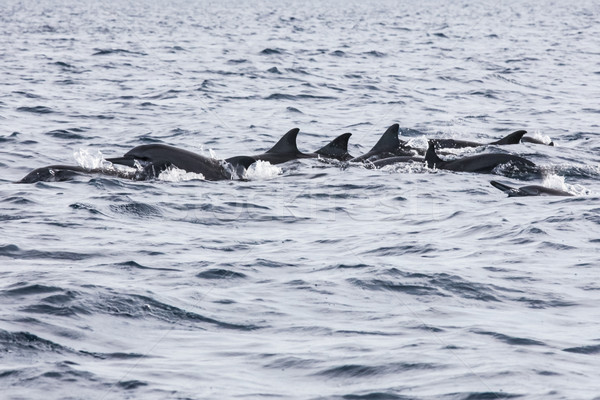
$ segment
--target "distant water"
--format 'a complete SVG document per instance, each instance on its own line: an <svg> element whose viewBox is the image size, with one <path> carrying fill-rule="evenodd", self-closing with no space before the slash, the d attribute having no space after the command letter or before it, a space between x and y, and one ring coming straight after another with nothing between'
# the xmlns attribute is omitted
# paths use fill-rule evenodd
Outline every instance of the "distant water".
<svg viewBox="0 0 600 400"><path fill-rule="evenodd" d="M2 399L479 399L600 399L600 204L600 31L598 2L505 1L399 2L171 1L8 1L0 5L0 382ZM556 147L528 144L457 151L444 157L481 152L512 152L542 165L545 175L525 182L515 177L432 171L420 165L389 167L379 170L313 160L253 167L247 181L209 182L178 172L144 183L97 175L62 183L14 184L35 167L52 164L92 165L143 143L166 143L220 158L258 153L270 148L287 129L300 127L299 149L313 152L341 133L352 132L349 151L356 155L367 152L389 125L398 122L404 139L425 148L427 136L490 142L520 128ZM491 178L516 185L539 184L568 189L575 197L510 198L488 184Z"/></svg>

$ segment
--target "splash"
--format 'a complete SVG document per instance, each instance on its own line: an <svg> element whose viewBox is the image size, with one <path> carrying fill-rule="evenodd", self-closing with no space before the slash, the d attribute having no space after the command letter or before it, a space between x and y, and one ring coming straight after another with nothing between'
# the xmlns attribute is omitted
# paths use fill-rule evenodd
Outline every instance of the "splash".
<svg viewBox="0 0 600 400"><path fill-rule="evenodd" d="M187 171L174 167L170 167L160 173L157 180L168 182L180 182L194 180L204 180L205 178L202 174L198 173L187 172Z"/></svg>
<svg viewBox="0 0 600 400"><path fill-rule="evenodd" d="M578 184L572 185L565 183L565 177L554 174L549 174L544 176L542 184L545 187L556 189L568 192L576 196L590 195L591 191L583 186Z"/></svg>
<svg viewBox="0 0 600 400"><path fill-rule="evenodd" d="M391 172L405 174L403 173L410 174L417 174L431 172L431 170L426 166L425 162L409 162L405 163L400 163L393 165L383 167L382 170Z"/></svg>
<svg viewBox="0 0 600 400"><path fill-rule="evenodd" d="M544 135L538 130L536 130L531 137L533 137L535 139L539 140L545 144L548 145L552 142L552 140L549 136L545 135Z"/></svg>
<svg viewBox="0 0 600 400"><path fill-rule="evenodd" d="M414 137L407 140L407 144L411 147L414 148L427 149L428 147L428 141L427 136L423 135L419 137Z"/></svg>
<svg viewBox="0 0 600 400"><path fill-rule="evenodd" d="M81 149L81 148L73 154L74 157L78 165L86 169L91 170L102 170L109 169L113 167L111 162L105 160L103 155L98 149L95 153L91 153L86 149Z"/></svg>
<svg viewBox="0 0 600 400"><path fill-rule="evenodd" d="M282 169L276 166L271 164L267 161L258 160L249 167L245 175L246 179L253 180L265 180L274 178L282 173Z"/></svg>
<svg viewBox="0 0 600 400"><path fill-rule="evenodd" d="M561 190L566 191L568 191L568 188L564 181L564 177L558 175L552 174L547 174L543 179L542 185L545 187Z"/></svg>

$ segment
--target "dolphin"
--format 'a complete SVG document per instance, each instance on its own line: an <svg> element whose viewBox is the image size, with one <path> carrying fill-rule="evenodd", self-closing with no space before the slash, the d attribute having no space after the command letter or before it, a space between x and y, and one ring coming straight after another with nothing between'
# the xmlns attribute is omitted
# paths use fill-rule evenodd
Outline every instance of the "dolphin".
<svg viewBox="0 0 600 400"><path fill-rule="evenodd" d="M316 158L321 157L337 159L343 161L352 158L348 153L347 147L349 138L352 133L344 133L333 140L325 146L313 153L303 153L298 149L296 141L299 130L297 127L289 131L270 149L264 153L252 156L255 160L267 161L273 165L287 162L288 161L304 158Z"/></svg>
<svg viewBox="0 0 600 400"><path fill-rule="evenodd" d="M471 156L449 161L444 161L438 157L435 151L435 144L431 140L426 154L425 159L429 168L435 168L455 171L483 173L492 173L497 166L510 163L518 167L532 170L536 169L536 165L532 162L521 157L509 154L498 153L492 154L482 154Z"/></svg>
<svg viewBox="0 0 600 400"><path fill-rule="evenodd" d="M550 188L538 185L530 185L517 188L506 185L496 181L490 181L490 184L496 188L508 194L508 197L538 196L573 196L573 194L562 190Z"/></svg>
<svg viewBox="0 0 600 400"><path fill-rule="evenodd" d="M99 173L106 175L138 180L144 180L156 177L163 171L172 166L191 172L202 174L206 180L221 180L232 179L235 174L242 176L244 170L257 160L250 157L242 156L234 157L221 161L210 158L185 150L162 144L139 145L120 157L106 159L112 163L136 168L139 164L143 169L133 174L115 169L86 169L79 166L55 165L39 168L31 172L18 182L23 183L34 183L40 181L63 181L72 179L77 176L84 174Z"/></svg>
<svg viewBox="0 0 600 400"><path fill-rule="evenodd" d="M163 144L151 144L147 145L141 145L134 148L121 157L107 159L110 163L134 167L138 164L142 166L143 170L138 179L142 180L156 177L163 171L172 166L189 172L202 174L206 180L212 181L221 180L228 180L234 178L234 172L239 176L243 175L244 170L256 161L253 157L241 156L229 158L225 160L226 164L218 160L194 153L190 151ZM227 168L227 163L233 167L233 171Z"/></svg>
<svg viewBox="0 0 600 400"><path fill-rule="evenodd" d="M46 182L57 182L71 180L78 176L95 172L102 172L98 170L88 170L80 166L58 165L49 166L38 168L32 171L22 178L18 183L33 183L41 181Z"/></svg>
<svg viewBox="0 0 600 400"><path fill-rule="evenodd" d="M523 130L519 130L512 133L501 139L487 144L476 142L452 139L429 139L434 143L436 148L459 148L476 147L490 145L502 145L517 144L521 141L523 137L528 131Z"/></svg>
<svg viewBox="0 0 600 400"><path fill-rule="evenodd" d="M406 142L400 140L398 136L399 130L399 124L393 124L387 129L376 144L367 153L349 160L352 162L363 162L367 160L374 161L380 159L398 156L413 156L411 148L407 146Z"/></svg>

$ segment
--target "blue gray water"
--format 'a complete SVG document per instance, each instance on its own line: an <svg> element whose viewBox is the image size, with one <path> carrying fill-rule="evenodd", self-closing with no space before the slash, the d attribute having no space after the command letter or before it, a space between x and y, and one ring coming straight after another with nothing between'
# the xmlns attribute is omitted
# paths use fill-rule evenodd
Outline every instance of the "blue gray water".
<svg viewBox="0 0 600 400"><path fill-rule="evenodd" d="M3 399L215 399L238 398L324 399L600 399L600 342L600 162L600 6L598 2L507 1L411 2L160 1L8 1L0 5L0 386ZM557 146L527 144L466 150L458 153L512 152L541 164L545 176L522 182L516 177L433 171L416 164L376 170L309 159L253 170L247 181L208 182L183 176L144 182L97 176L57 183L14 184L32 169L51 164L84 164L119 155L138 144L165 143L221 158L264 152L288 129L300 127L299 149L312 152L343 132L351 132L350 153L365 153L391 123L400 123L403 138L423 147L427 136L492 141L520 128ZM510 198L488 184L491 178L517 185L542 184L571 190L575 197Z"/></svg>

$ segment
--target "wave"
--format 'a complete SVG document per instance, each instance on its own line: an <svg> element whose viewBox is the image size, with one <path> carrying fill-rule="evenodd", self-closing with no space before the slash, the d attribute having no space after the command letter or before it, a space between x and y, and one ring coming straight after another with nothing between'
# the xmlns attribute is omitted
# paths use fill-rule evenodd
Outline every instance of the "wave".
<svg viewBox="0 0 600 400"><path fill-rule="evenodd" d="M159 208L145 203L137 202L131 202L123 204L112 204L109 206L110 210L118 214L123 214L139 218L161 217L162 213Z"/></svg>
<svg viewBox="0 0 600 400"><path fill-rule="evenodd" d="M89 140L93 137L85 136L80 134L83 130L76 128L70 129L58 129L46 132L45 135L51 136L56 138L68 140Z"/></svg>
<svg viewBox="0 0 600 400"><path fill-rule="evenodd" d="M109 48L107 49L93 49L97 51L91 55L96 56L100 56L116 54L136 55L141 56L146 56L147 54L143 52L127 50L125 49L116 48L112 49L113 48Z"/></svg>
<svg viewBox="0 0 600 400"><path fill-rule="evenodd" d="M241 279L246 278L246 275L242 273L224 269L210 269L200 273L195 276L202 279L207 279L211 280L216 279Z"/></svg>
<svg viewBox="0 0 600 400"><path fill-rule="evenodd" d="M310 95L306 94L294 95L279 93L274 93L264 98L266 100L304 100L308 99L321 100L333 100L337 99L336 97L328 96Z"/></svg>
<svg viewBox="0 0 600 400"><path fill-rule="evenodd" d="M420 370L429 370L438 369L442 367L441 365L426 363L391 363L387 364L374 366L357 364L347 364L326 369L315 374L317 375L332 378L371 378L377 376L391 374L397 374L409 371Z"/></svg>
<svg viewBox="0 0 600 400"><path fill-rule="evenodd" d="M349 282L354 285L369 290L383 290L399 292L417 296L430 295L445 297L452 295L457 295L463 298L476 300L486 302L499 302L500 300L496 292L498 286L487 285L479 283L467 281L458 276L442 273L429 275L423 274L414 274L406 273L393 269L387 273L399 274L410 282L400 282L380 279L362 280L350 278ZM414 282L420 282L420 285Z"/></svg>
<svg viewBox="0 0 600 400"><path fill-rule="evenodd" d="M225 322L161 302L148 296L133 294L129 295L113 293L109 295L103 294L91 303L87 302L91 311L119 317L139 319L156 319L170 323L187 323L198 324L198 323L215 325L220 328L244 331L249 331L258 329L261 327L250 324L240 324Z"/></svg>
<svg viewBox="0 0 600 400"><path fill-rule="evenodd" d="M259 53L262 55L280 55L285 53L285 50L277 48L265 48Z"/></svg>
<svg viewBox="0 0 600 400"><path fill-rule="evenodd" d="M486 335L494 337L494 338L511 345L526 346L546 346L546 344L540 341L526 338L514 337L499 333L486 331L481 331L475 330L474 333L482 335Z"/></svg>
<svg viewBox="0 0 600 400"><path fill-rule="evenodd" d="M80 253L64 251L45 251L33 249L34 250L25 250L13 244L0 246L0 257L5 257L15 259L21 259L25 260L36 259L44 259L65 260L78 261L98 256L100 254L92 253Z"/></svg>
<svg viewBox="0 0 600 400"><path fill-rule="evenodd" d="M600 345L592 345L588 346L584 346L567 348L562 351L581 354L596 354L600 353Z"/></svg>
<svg viewBox="0 0 600 400"><path fill-rule="evenodd" d="M32 106L34 107L22 106L24 107L19 107L18 106L17 111L30 113L39 114L48 114L55 113L55 111L49 107L43 106Z"/></svg>

